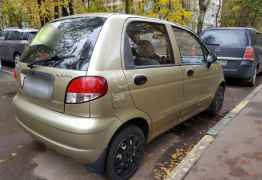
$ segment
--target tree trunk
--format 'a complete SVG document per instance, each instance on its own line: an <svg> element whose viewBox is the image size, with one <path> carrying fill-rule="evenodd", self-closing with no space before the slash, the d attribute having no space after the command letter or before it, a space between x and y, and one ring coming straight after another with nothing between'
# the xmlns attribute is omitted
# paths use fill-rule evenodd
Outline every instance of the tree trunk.
<svg viewBox="0 0 262 180"><path fill-rule="evenodd" d="M57 3L54 8L54 17L55 19L59 18L59 7Z"/></svg>
<svg viewBox="0 0 262 180"><path fill-rule="evenodd" d="M42 16L41 9L42 4L43 0L37 0L38 5L40 10L40 18L41 26L44 26L45 22L45 18Z"/></svg>
<svg viewBox="0 0 262 180"><path fill-rule="evenodd" d="M69 3L69 13L70 15L74 15L74 11L73 0L70 0Z"/></svg>
<svg viewBox="0 0 262 180"><path fill-rule="evenodd" d="M125 13L128 14L130 13L130 0L125 0Z"/></svg>
<svg viewBox="0 0 262 180"><path fill-rule="evenodd" d="M218 22L219 24L218 20L219 21L220 12L222 8L222 0L219 0L219 5L216 15L216 27L218 27Z"/></svg>
<svg viewBox="0 0 262 180"><path fill-rule="evenodd" d="M210 2L210 0L199 0L199 7L200 13L198 18L198 22L197 31L199 35L201 33L203 29L203 25L205 17L206 12L209 4Z"/></svg>

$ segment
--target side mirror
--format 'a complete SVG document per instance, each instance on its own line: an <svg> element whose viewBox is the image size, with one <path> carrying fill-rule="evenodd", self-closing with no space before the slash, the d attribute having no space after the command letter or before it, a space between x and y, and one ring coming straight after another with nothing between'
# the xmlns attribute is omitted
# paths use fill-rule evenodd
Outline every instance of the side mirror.
<svg viewBox="0 0 262 180"><path fill-rule="evenodd" d="M212 64L216 62L217 60L217 56L213 54L209 54L207 57L207 67L210 68Z"/></svg>

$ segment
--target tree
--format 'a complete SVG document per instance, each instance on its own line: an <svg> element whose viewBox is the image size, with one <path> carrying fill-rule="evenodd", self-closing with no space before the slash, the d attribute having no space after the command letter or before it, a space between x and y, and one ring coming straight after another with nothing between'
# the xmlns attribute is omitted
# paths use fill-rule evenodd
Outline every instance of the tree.
<svg viewBox="0 0 262 180"><path fill-rule="evenodd" d="M204 21L208 6L209 6L210 2L210 0L200 0L198 1L199 3L199 9L200 11L198 19L198 25L197 30L198 32L196 33L200 34L202 32L203 26Z"/></svg>
<svg viewBox="0 0 262 180"><path fill-rule="evenodd" d="M192 12L183 8L182 4L180 0L154 0L153 3L153 8L152 8L143 14L144 15L152 17L154 17L171 21L178 23L182 25L186 25L190 22L192 21ZM149 3L149 1L144 2L147 3Z"/></svg>
<svg viewBox="0 0 262 180"><path fill-rule="evenodd" d="M259 28L262 26L262 0L226 0L223 7L222 14L222 25L225 26L250 26L254 27Z"/></svg>

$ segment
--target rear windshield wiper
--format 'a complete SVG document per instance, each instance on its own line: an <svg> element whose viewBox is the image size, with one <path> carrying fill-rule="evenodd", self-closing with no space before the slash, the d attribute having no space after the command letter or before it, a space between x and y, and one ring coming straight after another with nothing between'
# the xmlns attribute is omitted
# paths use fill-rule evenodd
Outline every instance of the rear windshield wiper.
<svg viewBox="0 0 262 180"><path fill-rule="evenodd" d="M41 64L45 64L49 62L55 61L56 62L62 61L62 60L75 57L76 56L70 55L72 56L54 56L50 58L46 59L38 60L28 64L27 66L32 69L34 66L35 65Z"/></svg>

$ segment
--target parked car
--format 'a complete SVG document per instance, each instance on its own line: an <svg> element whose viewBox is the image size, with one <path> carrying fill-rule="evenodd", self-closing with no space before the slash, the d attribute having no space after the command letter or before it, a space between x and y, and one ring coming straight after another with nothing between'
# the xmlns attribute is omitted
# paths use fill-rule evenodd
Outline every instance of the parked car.
<svg viewBox="0 0 262 180"><path fill-rule="evenodd" d="M257 74L262 71L262 34L252 28L244 28L237 27L233 28L212 28L207 30L202 33L201 37L208 46L212 52L216 53L218 57L218 62L220 62L223 66L225 77L232 78L238 78L246 81L252 86L256 85L256 80Z"/></svg>
<svg viewBox="0 0 262 180"><path fill-rule="evenodd" d="M130 178L137 170L143 159L144 146L162 133L201 112L206 110L211 115L217 114L223 105L225 86L222 67L215 62L216 58L205 46L197 36L190 31L174 24L160 20L130 15L104 14L91 14L62 18L49 23L42 28L23 55L15 70L17 80L18 92L14 99L17 123L34 137L56 151L88 164L94 168L104 170L108 178L114 180Z"/></svg>
<svg viewBox="0 0 262 180"><path fill-rule="evenodd" d="M0 61L16 62L17 61L20 59L22 53L26 47L33 38L36 35L37 31L36 29L30 29L26 28L22 29L18 28L6 28L8 29L4 29L2 33L2 39L0 36Z"/></svg>

